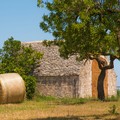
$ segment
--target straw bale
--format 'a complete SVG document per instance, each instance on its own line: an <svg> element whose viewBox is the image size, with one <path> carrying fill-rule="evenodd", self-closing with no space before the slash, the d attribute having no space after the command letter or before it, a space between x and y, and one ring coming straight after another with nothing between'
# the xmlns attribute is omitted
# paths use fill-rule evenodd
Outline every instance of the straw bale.
<svg viewBox="0 0 120 120"><path fill-rule="evenodd" d="M24 100L25 96L25 84L22 78L19 74L15 73L7 73L5 74L0 74L0 101L1 105L3 103L15 103L22 102Z"/></svg>

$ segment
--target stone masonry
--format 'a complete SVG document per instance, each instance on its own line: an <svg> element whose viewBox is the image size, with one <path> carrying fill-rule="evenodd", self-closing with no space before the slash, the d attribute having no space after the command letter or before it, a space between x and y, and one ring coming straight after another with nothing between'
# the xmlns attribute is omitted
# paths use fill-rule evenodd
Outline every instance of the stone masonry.
<svg viewBox="0 0 120 120"><path fill-rule="evenodd" d="M80 61L76 61L76 56L72 56L68 59L65 59L61 58L58 49L60 48L57 46L53 45L49 47L44 46L41 41L35 41L37 42L33 42L21 43L26 46L31 45L33 49L34 49L44 54L43 57L43 58L40 62L39 66L35 69L34 73L38 80L37 83L37 89L40 95L47 95L59 97L82 97L82 98L87 97L92 97L92 73L92 61L90 60L89 59L85 65L85 62L84 61L78 62ZM116 95L116 76L114 72L114 70L109 70L108 73L108 96Z"/></svg>

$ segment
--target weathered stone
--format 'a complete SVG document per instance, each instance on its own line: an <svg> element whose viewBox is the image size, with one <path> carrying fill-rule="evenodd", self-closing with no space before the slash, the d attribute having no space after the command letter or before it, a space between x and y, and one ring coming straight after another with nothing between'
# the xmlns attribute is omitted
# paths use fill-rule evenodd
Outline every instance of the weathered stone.
<svg viewBox="0 0 120 120"><path fill-rule="evenodd" d="M36 68L34 72L35 76L37 76L38 79L37 84L37 89L41 95L50 95L60 97L83 97L81 98L88 97L93 97L92 88L93 90L93 85L97 83L91 83L93 82L92 79L94 75L94 73L92 73L92 65L93 61L90 60L85 63L84 61L78 62L80 61L76 61L76 56L72 56L68 59L64 59L59 56L60 55L58 49L60 48L57 46L53 45L49 47L43 46L42 42L40 41L36 42L21 43L26 46L29 45L30 45L36 50L41 52L44 54L43 58L40 62L40 65ZM107 78L108 83L106 89L107 87L107 96L117 95L116 94L116 76L113 69L112 70L108 70ZM98 80L97 78L96 81Z"/></svg>

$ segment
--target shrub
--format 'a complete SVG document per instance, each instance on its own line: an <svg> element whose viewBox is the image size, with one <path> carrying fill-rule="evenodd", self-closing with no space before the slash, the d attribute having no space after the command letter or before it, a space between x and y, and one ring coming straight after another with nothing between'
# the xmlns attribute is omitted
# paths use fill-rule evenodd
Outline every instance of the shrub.
<svg viewBox="0 0 120 120"><path fill-rule="evenodd" d="M26 90L26 96L28 99L32 99L34 95L35 91L36 83L36 78L33 76L23 76L24 82L25 80Z"/></svg>

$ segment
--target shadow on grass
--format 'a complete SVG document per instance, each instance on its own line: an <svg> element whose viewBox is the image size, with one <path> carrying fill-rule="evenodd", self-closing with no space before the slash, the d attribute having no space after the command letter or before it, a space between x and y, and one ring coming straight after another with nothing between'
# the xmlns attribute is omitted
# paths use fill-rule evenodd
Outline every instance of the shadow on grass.
<svg viewBox="0 0 120 120"><path fill-rule="evenodd" d="M84 120L79 117L49 117L47 118L41 118L29 119L32 120Z"/></svg>
<svg viewBox="0 0 120 120"><path fill-rule="evenodd" d="M59 117L52 117L44 118L40 118L28 119L31 120L89 120L87 119L91 120L120 120L116 114L115 118L109 118L110 114L103 114L101 115L95 115L81 116L73 116ZM108 118L105 118L106 117ZM117 119L117 118L118 118L119 119Z"/></svg>

